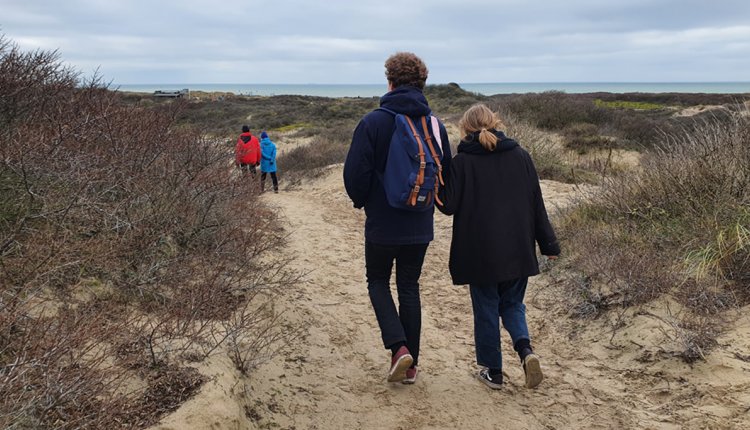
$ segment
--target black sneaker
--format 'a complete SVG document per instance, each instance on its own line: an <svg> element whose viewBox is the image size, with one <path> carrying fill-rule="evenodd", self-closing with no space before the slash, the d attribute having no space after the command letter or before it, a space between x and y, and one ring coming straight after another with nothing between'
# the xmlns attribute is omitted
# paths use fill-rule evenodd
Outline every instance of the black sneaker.
<svg viewBox="0 0 750 430"><path fill-rule="evenodd" d="M523 367L525 375L525 386L528 388L535 388L541 383L543 379L543 375L540 364L539 357L535 354L531 353L524 358L523 363Z"/></svg>
<svg viewBox="0 0 750 430"><path fill-rule="evenodd" d="M490 375L489 369L481 369L477 374L477 378L482 382L493 390L497 390L502 389L503 379L502 373L498 375L494 376Z"/></svg>

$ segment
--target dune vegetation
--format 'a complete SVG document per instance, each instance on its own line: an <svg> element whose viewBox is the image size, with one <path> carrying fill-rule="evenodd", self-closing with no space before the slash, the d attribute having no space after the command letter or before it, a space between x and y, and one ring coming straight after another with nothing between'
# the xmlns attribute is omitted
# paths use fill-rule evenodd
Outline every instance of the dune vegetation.
<svg viewBox="0 0 750 430"><path fill-rule="evenodd" d="M97 77L86 79L63 65L57 52L24 52L0 37L0 425L4 428L145 428L159 421L200 390L205 381L196 364L222 353L245 375L301 334L301 330L280 317L274 300L300 277L273 253L286 245L287 235L277 216L259 196L256 182L232 169L234 143L241 124L307 142L283 153L278 162L284 190L296 187L344 160L358 118L378 105L378 98L270 97L228 95L189 100L155 100L147 95L113 92ZM465 109L480 100L500 112L511 135L530 151L542 178L585 186L590 193L557 216L565 257L555 273L571 311L566 317L589 320L668 297L683 306L671 329L683 344L678 357L689 362L705 359L731 321L732 312L750 303L750 118L741 98L730 95L694 94L566 94L561 92L484 96L450 85L427 86L425 93L436 114L445 120L453 143L458 143L457 120ZM676 114L697 105L720 107L689 116ZM637 163L618 162L616 154L637 153Z"/></svg>
<svg viewBox="0 0 750 430"><path fill-rule="evenodd" d="M295 332L278 325L272 299L279 286L291 282L295 275L284 270L283 262L264 259L270 248L284 245L284 234L275 224L275 215L258 203L255 181L234 176L225 149L196 129L175 124L178 106L164 105L146 108L123 103L121 95L106 89L97 79L85 81L62 64L55 52L21 52L7 41L0 42L0 190L0 426L4 428L141 428L152 424L198 391L205 378L192 366L220 350L230 356L239 370L246 371Z"/></svg>

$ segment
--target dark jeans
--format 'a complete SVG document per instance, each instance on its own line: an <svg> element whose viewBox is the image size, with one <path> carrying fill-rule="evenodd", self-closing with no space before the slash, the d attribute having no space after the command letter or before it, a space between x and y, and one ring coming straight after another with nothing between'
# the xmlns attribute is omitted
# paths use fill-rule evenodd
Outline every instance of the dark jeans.
<svg viewBox="0 0 750 430"><path fill-rule="evenodd" d="M421 326L421 306L419 288L419 279L428 244L406 245L382 245L366 242L365 247L366 270L369 294L381 332L383 343L386 349L400 342L405 342L414 360L415 366L418 362ZM390 280L394 259L396 263L396 282L399 306L397 312L390 288Z"/></svg>
<svg viewBox="0 0 750 430"><path fill-rule="evenodd" d="M271 173L270 174L272 180L273 186L274 191L278 191L278 181L276 172L265 172L261 171L261 191L265 190L264 189L267 173Z"/></svg>
<svg viewBox="0 0 750 430"><path fill-rule="evenodd" d="M248 164L242 163L238 165L241 171L250 173L254 178L256 174L256 165L252 164Z"/></svg>
<svg viewBox="0 0 750 430"><path fill-rule="evenodd" d="M523 303L528 277L491 284L471 284L470 288L474 317L474 332L477 363L482 366L497 369L502 369L502 362L499 321L501 320L504 327L510 335L514 345L521 339L529 339L528 329L525 314L526 307Z"/></svg>

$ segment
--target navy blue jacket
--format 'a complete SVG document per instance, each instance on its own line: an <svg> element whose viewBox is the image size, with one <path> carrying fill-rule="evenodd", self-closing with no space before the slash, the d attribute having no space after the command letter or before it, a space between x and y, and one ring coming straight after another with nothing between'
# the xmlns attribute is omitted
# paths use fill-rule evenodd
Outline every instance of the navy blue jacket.
<svg viewBox="0 0 750 430"><path fill-rule="evenodd" d="M478 133L459 144L457 154L452 163L450 179L445 188L443 199L445 206L440 208L442 212L453 216L453 232L449 265L453 283L457 285L470 284L495 283L539 274L536 250L537 243L543 255L559 255L560 248L546 211L536 170L529 154L514 140L497 131L498 142L494 151L487 151L477 140Z"/></svg>
<svg viewBox="0 0 750 430"><path fill-rule="evenodd" d="M429 243L433 238L433 210L419 212L397 209L388 204L382 182L391 139L395 126L394 116L385 111L375 110L364 116L355 129L343 172L345 188L355 208L364 208L366 213L365 238L368 242L385 245L404 245ZM380 106L414 118L430 115L431 111L421 90L411 86L401 86L381 97ZM448 137L444 126L440 124L443 157L442 162L444 179L447 180L450 168L451 152Z"/></svg>

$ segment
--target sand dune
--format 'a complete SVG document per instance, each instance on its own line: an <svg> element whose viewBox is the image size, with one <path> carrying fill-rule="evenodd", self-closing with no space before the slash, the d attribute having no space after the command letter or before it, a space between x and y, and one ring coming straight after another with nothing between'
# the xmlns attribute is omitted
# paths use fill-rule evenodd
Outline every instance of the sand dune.
<svg viewBox="0 0 750 430"><path fill-rule="evenodd" d="M421 281L423 308L423 330L420 378L414 386L385 382L390 353L383 349L365 286L363 246L363 212L353 209L343 190L340 166L332 166L327 174L297 190L263 196L280 213L291 236L289 246L280 251L298 271L307 273L303 282L283 294L286 319L308 327L306 337L287 347L283 354L255 370L247 379L241 379L225 357L218 356L205 363L201 371L215 378L195 397L155 428L162 429L244 429L267 428L298 429L495 429L633 428L654 429L702 428L750 428L750 317L738 317L735 328L719 340L723 347L692 367L669 355L675 347L659 328L669 323L661 301L629 313L624 326L618 324L616 315L591 321L569 319L560 299L561 290L545 274L531 279L527 299L529 326L547 378L537 390L524 389L522 371L506 333L503 338L508 382L502 391L491 391L475 380L471 306L467 288L451 286L447 270L451 219L436 214L436 239L429 247ZM543 180L543 192L549 206L564 206L577 191L573 186Z"/></svg>

